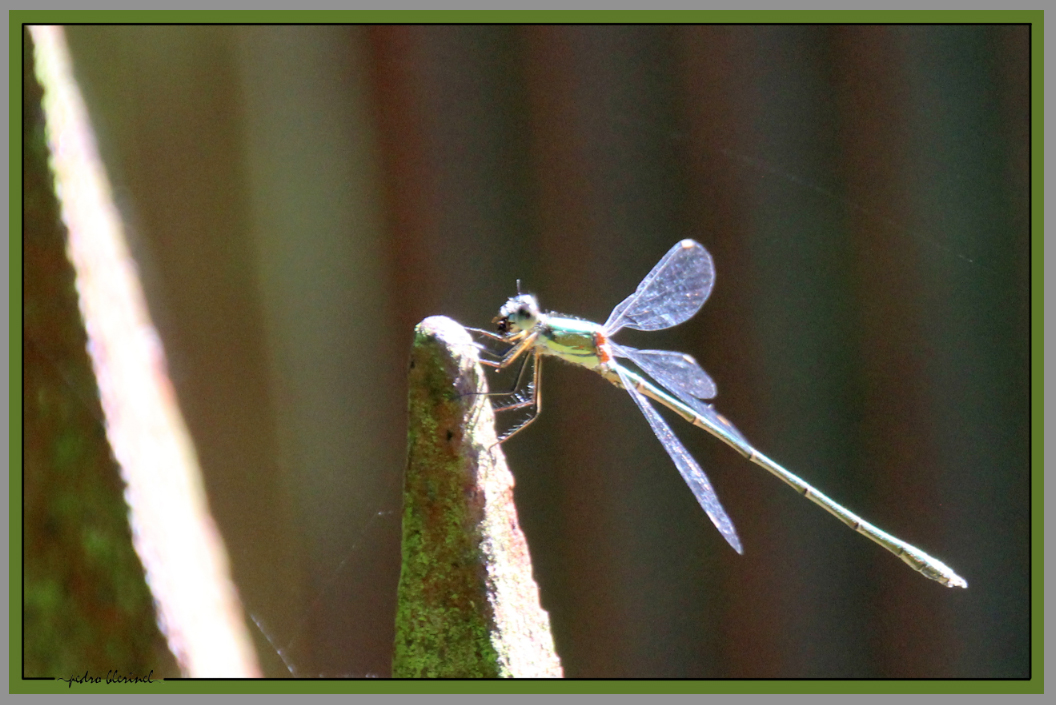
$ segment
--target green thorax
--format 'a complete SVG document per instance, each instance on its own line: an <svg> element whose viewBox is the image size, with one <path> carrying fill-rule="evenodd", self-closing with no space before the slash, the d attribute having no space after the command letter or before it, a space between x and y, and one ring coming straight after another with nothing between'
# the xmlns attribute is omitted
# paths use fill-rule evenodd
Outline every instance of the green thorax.
<svg viewBox="0 0 1056 705"><path fill-rule="evenodd" d="M542 353L558 357L578 365L594 368L600 364L595 337L601 330L601 325L588 321L551 315L540 322L540 332L537 344Z"/></svg>

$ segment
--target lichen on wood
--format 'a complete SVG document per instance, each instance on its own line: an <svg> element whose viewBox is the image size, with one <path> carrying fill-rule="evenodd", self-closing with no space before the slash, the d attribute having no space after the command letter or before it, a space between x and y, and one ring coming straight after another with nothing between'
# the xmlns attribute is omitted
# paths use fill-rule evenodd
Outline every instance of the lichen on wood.
<svg viewBox="0 0 1056 705"><path fill-rule="evenodd" d="M409 370L408 458L404 488L402 569L399 587L393 677L493 678L498 677L559 677L563 674L553 644L548 615L540 606L538 589L534 581L527 544L518 524L513 498L513 480L495 435L493 413L485 395L486 385L475 346L465 329L445 317L430 317L416 328Z"/></svg>

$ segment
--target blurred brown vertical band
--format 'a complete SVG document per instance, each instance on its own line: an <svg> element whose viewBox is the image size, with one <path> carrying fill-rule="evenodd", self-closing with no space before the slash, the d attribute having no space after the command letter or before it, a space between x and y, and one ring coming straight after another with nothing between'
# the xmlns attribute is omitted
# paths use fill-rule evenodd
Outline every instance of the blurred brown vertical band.
<svg viewBox="0 0 1056 705"><path fill-rule="evenodd" d="M755 137L750 117L760 110L750 91L753 32L737 27L695 27L682 30L680 50L684 62L685 120L690 133L689 148L694 152L690 162L695 196L692 210L695 226L713 237L706 242L717 265L716 290L707 306L725 306L725 310L715 311L711 321L719 330L710 330L714 354L727 363L719 385L721 409L752 439L759 442L752 422L766 393L760 389L761 367L759 346L754 344L748 322L753 305L750 275L753 266L747 245L751 236L751 211L756 205L749 187L758 175L741 160L753 154ZM760 602L756 595L771 588L768 561L731 557L737 564L738 587L723 585L729 592L726 609L716 618L717 658L729 673L755 673L764 676L780 676L782 659L780 638L787 616L771 602ZM742 535L753 537L744 550L752 556L773 554L778 548L766 539L773 519L743 481L724 488L729 506L755 506L757 510L733 517Z"/></svg>
<svg viewBox="0 0 1056 705"><path fill-rule="evenodd" d="M399 302L411 293L425 300L436 300L439 277L436 272L436 263L431 254L438 245L438 205L436 201L434 166L431 162L430 132L427 120L421 62L426 30L420 27L406 26L373 26L369 30L375 121L378 138L387 229L392 239L388 252L393 276L391 288ZM409 332L415 323L414 314L405 306L398 306L393 325Z"/></svg>
<svg viewBox="0 0 1056 705"><path fill-rule="evenodd" d="M857 307L860 311L857 346L863 365L863 428L870 429L863 442L864 472L878 479L872 484L873 520L889 526L883 517L901 517L900 529L908 539L940 535L941 515L929 469L939 460L933 447L927 444L929 416L922 388L910 381L923 378L923 351L916 344L923 337L921 312L914 306L924 295L918 261L923 255L919 238L905 237L903 231L913 227L912 194L907 191L904 175L912 158L906 72L897 37L883 27L843 27L835 30L835 51L840 55L838 82L842 168L850 207L848 219L856 254ZM935 671L927 649L908 651L906 647L879 637L870 644L882 672L907 676ZM909 602L900 599L900 591L890 589L876 590L875 599L888 603L889 612L908 625L935 620L942 612L943 595L934 590ZM884 574L874 577L890 587L909 582L914 576L903 576L901 567L887 562L878 565ZM901 395L890 395L892 380L904 380ZM853 204L870 202L870 210L855 208Z"/></svg>

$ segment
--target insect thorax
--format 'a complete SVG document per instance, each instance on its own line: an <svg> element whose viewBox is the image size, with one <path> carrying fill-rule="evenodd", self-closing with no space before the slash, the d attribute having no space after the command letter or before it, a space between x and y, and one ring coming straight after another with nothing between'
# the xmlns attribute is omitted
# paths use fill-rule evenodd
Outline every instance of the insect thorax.
<svg viewBox="0 0 1056 705"><path fill-rule="evenodd" d="M572 363L594 369L601 363L596 343L596 337L600 332L600 327L592 322L550 315L540 329L539 346L543 354L559 357Z"/></svg>

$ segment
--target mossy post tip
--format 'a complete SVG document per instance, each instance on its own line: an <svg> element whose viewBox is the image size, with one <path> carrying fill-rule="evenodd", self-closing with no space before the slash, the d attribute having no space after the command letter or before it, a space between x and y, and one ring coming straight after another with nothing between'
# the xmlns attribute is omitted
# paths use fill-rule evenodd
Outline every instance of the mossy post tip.
<svg viewBox="0 0 1056 705"><path fill-rule="evenodd" d="M408 458L404 488L402 567L398 598L393 676L446 678L561 677L563 673L553 644L548 615L540 605L538 588L533 579L529 550L518 522L513 499L513 479L494 431L494 418L488 398L480 393L488 389L472 338L464 328L447 317L429 317L416 327L409 368Z"/></svg>

